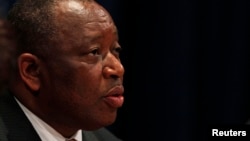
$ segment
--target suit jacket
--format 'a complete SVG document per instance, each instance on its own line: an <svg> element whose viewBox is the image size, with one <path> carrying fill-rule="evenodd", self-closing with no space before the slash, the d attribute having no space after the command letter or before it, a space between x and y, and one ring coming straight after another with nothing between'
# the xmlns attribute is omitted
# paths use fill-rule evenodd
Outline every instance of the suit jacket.
<svg viewBox="0 0 250 141"><path fill-rule="evenodd" d="M2 119L0 117L0 141L7 141L6 132L7 130L4 123Z"/></svg>
<svg viewBox="0 0 250 141"><path fill-rule="evenodd" d="M8 92L6 93L0 97L0 133L1 131L0 137L0 141L41 141L40 137L39 136L26 116L17 103L12 95ZM83 131L83 141L122 141L116 137L110 132L106 129L105 128L101 128L101 129L94 131Z"/></svg>

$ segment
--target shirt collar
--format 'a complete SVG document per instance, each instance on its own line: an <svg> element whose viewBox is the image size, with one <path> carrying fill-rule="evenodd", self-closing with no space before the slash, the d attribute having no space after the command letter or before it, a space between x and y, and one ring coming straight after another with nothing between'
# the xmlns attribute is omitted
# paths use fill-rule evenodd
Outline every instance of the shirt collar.
<svg viewBox="0 0 250 141"><path fill-rule="evenodd" d="M38 134L42 141L46 141L50 140L57 141L64 141L69 139L64 137L49 125L46 123L41 119L34 114L22 104L15 97L15 99L31 123ZM75 139L78 141L82 141L82 130L78 130L70 139L74 138Z"/></svg>

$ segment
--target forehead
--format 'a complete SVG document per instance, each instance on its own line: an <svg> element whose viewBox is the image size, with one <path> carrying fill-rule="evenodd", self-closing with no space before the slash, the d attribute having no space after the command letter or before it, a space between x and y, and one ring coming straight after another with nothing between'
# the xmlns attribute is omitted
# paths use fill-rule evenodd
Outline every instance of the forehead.
<svg viewBox="0 0 250 141"><path fill-rule="evenodd" d="M109 14L104 8L95 2L93 1L87 1L83 2L76 0L67 0L65 1L61 1L56 4L55 7L54 13L55 17L55 24L57 28L58 32L62 38L65 38L65 36L76 39L76 38L83 37L88 37L101 36L102 33L111 30L112 33L117 34L117 30L110 15Z"/></svg>
<svg viewBox="0 0 250 141"><path fill-rule="evenodd" d="M101 6L95 2L93 1L86 1L84 2L76 0L67 0L65 1L59 1L59 2L55 4L54 11L55 17L55 21L63 24L72 23L70 24L71 26L73 22L74 24L78 23L82 25L81 26L89 24L98 23L105 27L109 27L113 22L111 17L107 11Z"/></svg>

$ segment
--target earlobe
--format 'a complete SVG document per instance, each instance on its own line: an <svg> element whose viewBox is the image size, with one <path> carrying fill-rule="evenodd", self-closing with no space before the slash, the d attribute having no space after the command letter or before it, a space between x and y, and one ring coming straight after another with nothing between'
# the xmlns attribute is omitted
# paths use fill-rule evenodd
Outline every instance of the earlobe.
<svg viewBox="0 0 250 141"><path fill-rule="evenodd" d="M25 84L26 85L30 88L30 90L34 91L38 91L40 88L40 76L39 78L40 70L40 61L36 56L29 53L24 53L20 55L18 59L19 75L20 73L21 78Z"/></svg>

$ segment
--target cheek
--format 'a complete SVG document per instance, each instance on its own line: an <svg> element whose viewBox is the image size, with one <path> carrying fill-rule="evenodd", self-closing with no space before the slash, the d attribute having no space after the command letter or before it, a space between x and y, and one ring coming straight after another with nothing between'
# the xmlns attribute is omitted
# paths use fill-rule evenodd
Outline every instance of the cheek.
<svg viewBox="0 0 250 141"><path fill-rule="evenodd" d="M103 82L102 68L102 64L101 61L95 64L89 64L82 62L77 62L73 61L63 65L57 66L58 68L49 69L52 71L50 77L52 77L50 86L57 99L57 101L64 101L61 103L67 103L72 106L78 106L80 107L93 105L98 102L100 98L103 94L105 90ZM60 96L59 100L58 98L58 93Z"/></svg>
<svg viewBox="0 0 250 141"><path fill-rule="evenodd" d="M91 97L98 96L97 94L101 92L102 90L102 78L103 80L102 71L102 67L101 63L100 63L93 65L89 65L83 64L77 68L77 73L76 71L74 78L75 76L75 89L82 91L79 94L86 98L87 97Z"/></svg>

